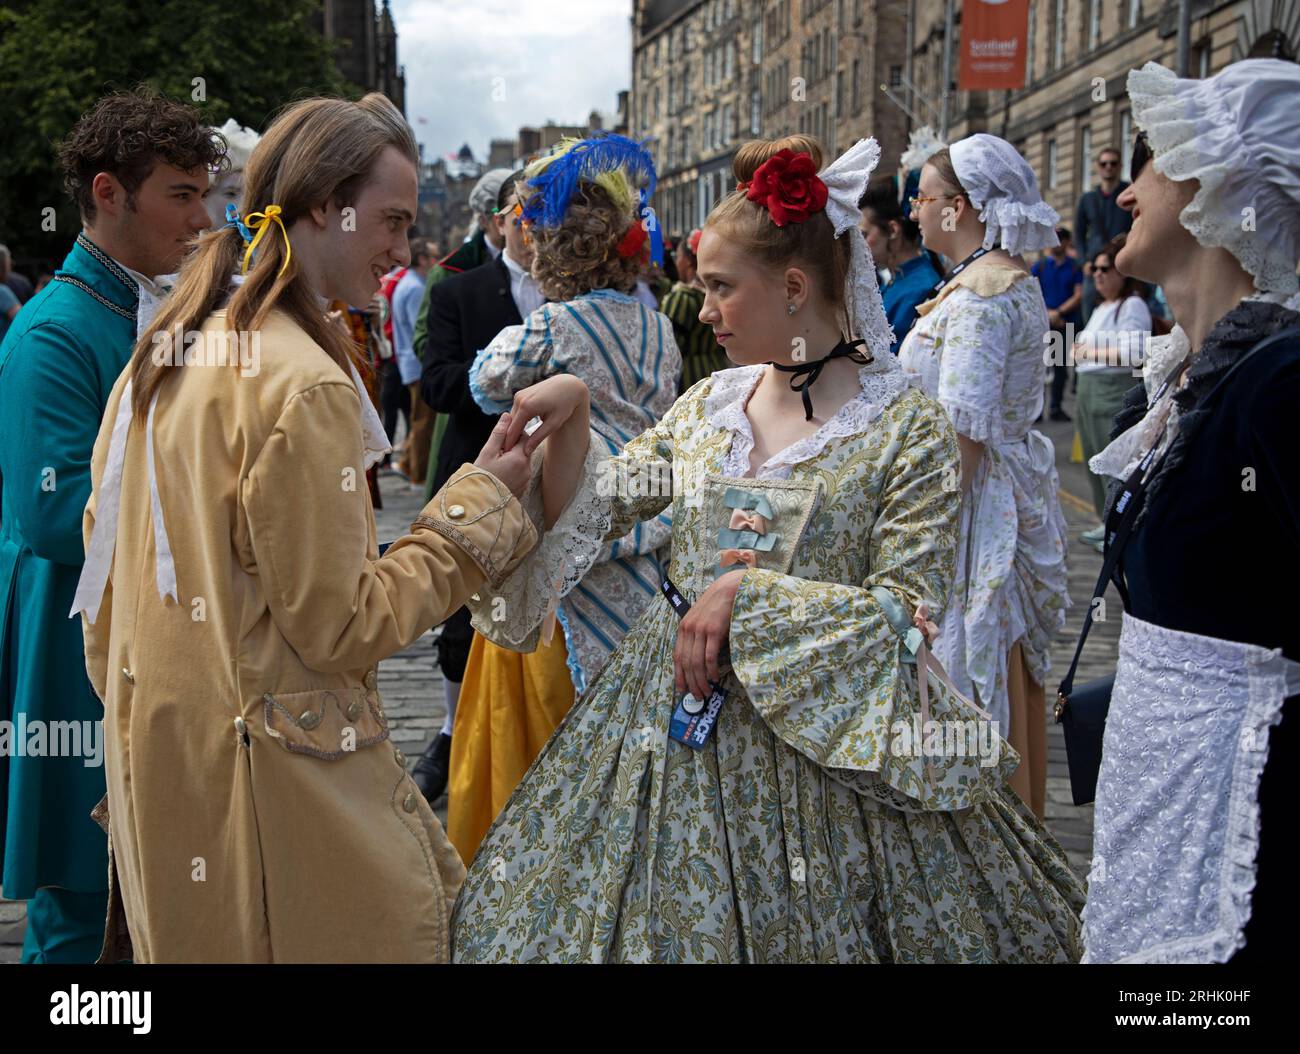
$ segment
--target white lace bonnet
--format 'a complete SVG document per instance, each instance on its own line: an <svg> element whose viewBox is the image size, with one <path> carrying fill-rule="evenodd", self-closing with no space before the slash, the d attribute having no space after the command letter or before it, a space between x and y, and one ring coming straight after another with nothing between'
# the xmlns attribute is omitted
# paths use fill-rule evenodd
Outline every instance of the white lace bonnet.
<svg viewBox="0 0 1300 1054"><path fill-rule="evenodd" d="M977 133L951 145L949 151L955 172L986 228L983 244L986 250L998 245L1013 256L1057 246L1058 240L1055 232L1060 219L1059 214L1042 200L1033 170L1013 146L1001 138L985 133Z"/></svg>
<svg viewBox="0 0 1300 1054"><path fill-rule="evenodd" d="M908 147L900 157L900 168L908 171L920 169L932 155L947 146L930 125L923 125L909 133Z"/></svg>
<svg viewBox="0 0 1300 1054"><path fill-rule="evenodd" d="M1154 61L1129 72L1127 82L1134 121L1147 137L1156 170L1174 181L1197 179L1201 185L1180 216L1180 222L1203 246L1226 248L1254 278L1260 292L1291 294L1297 289L1296 266L1300 256L1300 65L1272 58L1238 61L1206 80L1181 79Z"/></svg>
<svg viewBox="0 0 1300 1054"><path fill-rule="evenodd" d="M254 130L240 125L233 118L229 118L221 127L216 129L227 143L231 173L245 170L253 150L261 139L260 134Z"/></svg>
<svg viewBox="0 0 1300 1054"><path fill-rule="evenodd" d="M845 284L845 306L856 337L862 338L873 359L864 369L882 372L900 368L896 357L890 353L893 333L885 314L877 279L876 268L865 240L858 230L862 214L858 204L881 155L876 139L869 137L858 141L831 164L818 173L828 192L826 211L837 238L849 233L850 265Z"/></svg>

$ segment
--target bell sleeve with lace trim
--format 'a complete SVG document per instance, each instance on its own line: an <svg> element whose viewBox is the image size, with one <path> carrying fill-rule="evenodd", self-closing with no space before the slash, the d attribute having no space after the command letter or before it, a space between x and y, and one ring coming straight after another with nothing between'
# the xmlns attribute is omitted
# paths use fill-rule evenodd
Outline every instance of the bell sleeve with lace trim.
<svg viewBox="0 0 1300 1054"><path fill-rule="evenodd" d="M938 408L929 400L895 425L901 446L888 472L869 537L871 574L859 585L814 581L769 570L751 569L744 573L733 607L729 643L733 672L752 704L775 735L852 789L904 810L948 810L970 806L988 793L978 751L933 756L929 774L921 750L927 731L920 726L919 690L903 637L910 623L897 626L872 588L884 587L898 603L892 616L909 619L920 602L927 602L934 620L948 596L955 564L960 493L951 484L959 458L954 435ZM977 715L929 676L929 717L934 723L961 720L963 730L986 737L1006 766L1009 753L993 733L974 724Z"/></svg>
<svg viewBox="0 0 1300 1054"><path fill-rule="evenodd" d="M603 437L592 431L583 470L575 494L552 528L545 532L540 487L542 452L534 453L532 480L522 502L542 538L539 544L508 577L491 589L482 589L468 602L475 630L502 647L526 653L537 648L541 628L552 608L575 587L594 564L605 542L625 536L636 524L653 518L667 508L673 499L675 431L695 402L700 401L712 380L707 377L678 399L660 422L628 442L620 455L611 456Z"/></svg>

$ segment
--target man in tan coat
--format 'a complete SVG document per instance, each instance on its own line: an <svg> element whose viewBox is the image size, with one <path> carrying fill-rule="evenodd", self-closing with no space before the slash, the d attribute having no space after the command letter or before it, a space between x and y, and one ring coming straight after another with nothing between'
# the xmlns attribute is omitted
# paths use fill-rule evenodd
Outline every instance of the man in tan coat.
<svg viewBox="0 0 1300 1054"><path fill-rule="evenodd" d="M388 446L346 357L347 338L324 319L319 297L366 303L391 265L407 263L407 232L416 207L416 153L409 127L388 101L374 94L359 103L312 99L293 106L268 130L248 164L244 220L256 240L243 284L229 282L250 249L237 226L207 235L111 395L92 463L94 491L86 516L87 568L79 590L90 678L104 705L112 882L124 919L111 910L104 957L164 961L447 961L449 913L465 869L394 748L376 683L376 665L509 571L534 544L536 529L516 498L527 482L529 456L549 426L505 452L501 424L474 466L465 465L425 508L407 533L379 557L364 472ZM231 335L247 341L237 362L222 366L213 350Z"/></svg>

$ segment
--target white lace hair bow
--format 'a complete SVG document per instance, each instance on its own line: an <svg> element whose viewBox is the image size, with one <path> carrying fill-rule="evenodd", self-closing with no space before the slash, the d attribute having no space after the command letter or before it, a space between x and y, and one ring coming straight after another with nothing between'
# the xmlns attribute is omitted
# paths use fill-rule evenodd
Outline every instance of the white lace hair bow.
<svg viewBox="0 0 1300 1054"><path fill-rule="evenodd" d="M1296 267L1300 254L1300 65L1280 60L1262 59L1235 62L1208 80L1182 79L1152 61L1128 74L1127 85L1135 123L1147 136L1156 170L1175 181L1198 179L1199 188L1178 219L1202 245L1227 249L1253 277L1258 290L1289 295L1297 290Z"/></svg>
<svg viewBox="0 0 1300 1054"><path fill-rule="evenodd" d="M1029 251L1051 248L1059 244L1055 231L1060 219L1059 214L1042 200L1032 168L1012 145L1001 138L985 133L977 133L951 145L949 152L958 179L986 226L983 248L992 249L996 244L1015 257Z"/></svg>
<svg viewBox="0 0 1300 1054"><path fill-rule="evenodd" d="M861 217L859 203L880 157L880 150L875 138L868 137L857 142L818 174L828 191L826 212L834 228L836 238L850 232L850 269L846 277L845 304L856 337L862 338L873 359L867 369L882 371L900 368L896 357L889 353L894 336L885 314L872 257L859 228Z"/></svg>

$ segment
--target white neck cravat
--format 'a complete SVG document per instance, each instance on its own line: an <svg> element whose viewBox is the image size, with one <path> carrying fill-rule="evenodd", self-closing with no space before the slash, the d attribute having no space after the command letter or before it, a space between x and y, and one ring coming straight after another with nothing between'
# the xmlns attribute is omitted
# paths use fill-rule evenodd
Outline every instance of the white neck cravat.
<svg viewBox="0 0 1300 1054"><path fill-rule="evenodd" d="M136 335L138 339L155 317L163 302L178 280L179 274L160 275L152 279L117 262L136 283L138 288L137 325Z"/></svg>

